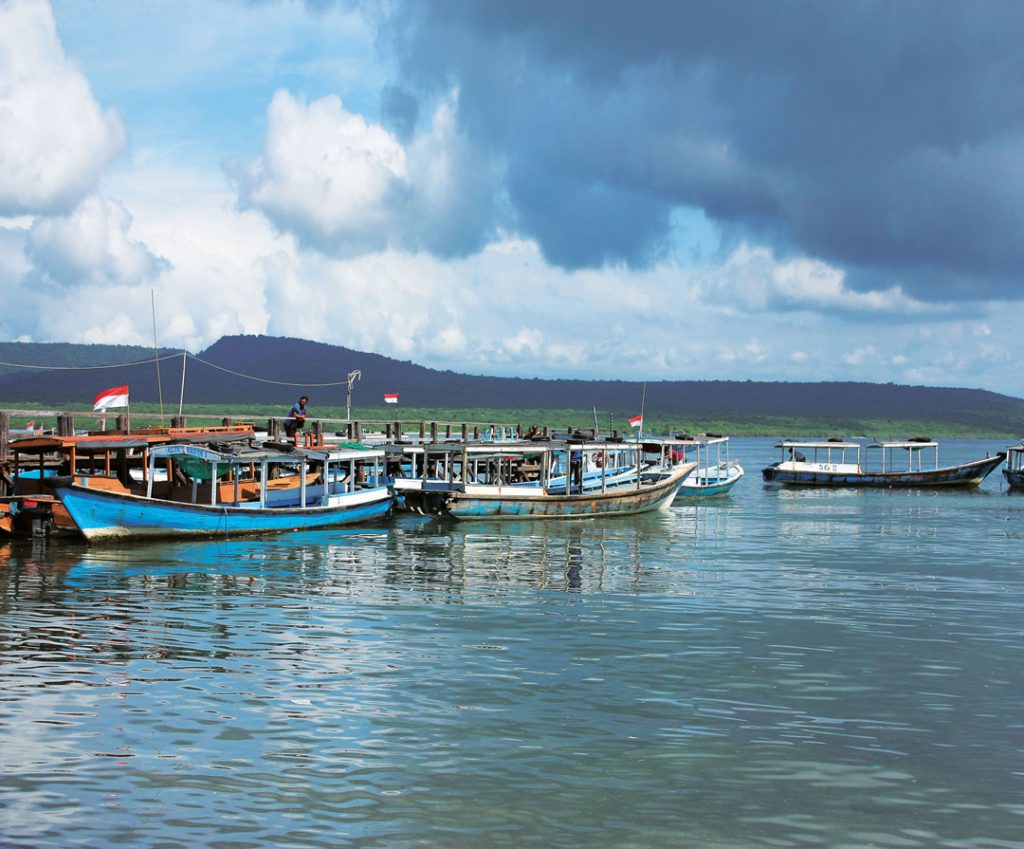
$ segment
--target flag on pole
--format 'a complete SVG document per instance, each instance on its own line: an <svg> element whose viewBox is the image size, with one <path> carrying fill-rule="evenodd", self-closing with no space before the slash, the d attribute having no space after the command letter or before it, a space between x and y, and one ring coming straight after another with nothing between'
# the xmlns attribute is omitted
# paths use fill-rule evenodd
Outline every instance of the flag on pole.
<svg viewBox="0 0 1024 849"><path fill-rule="evenodd" d="M399 396L398 393L384 393L384 399L385 403L390 404L397 404Z"/></svg>
<svg viewBox="0 0 1024 849"><path fill-rule="evenodd" d="M629 419L629 422L632 427L642 428L643 420L643 416L639 415Z"/></svg>
<svg viewBox="0 0 1024 849"><path fill-rule="evenodd" d="M128 385L122 385L109 388L100 392L94 399L94 411L105 411L108 409L116 407L127 407L129 402L129 389Z"/></svg>

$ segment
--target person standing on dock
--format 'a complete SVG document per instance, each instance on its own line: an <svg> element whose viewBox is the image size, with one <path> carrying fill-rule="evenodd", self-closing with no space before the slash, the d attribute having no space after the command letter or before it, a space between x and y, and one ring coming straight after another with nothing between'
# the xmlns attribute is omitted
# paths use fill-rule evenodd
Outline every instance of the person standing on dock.
<svg viewBox="0 0 1024 849"><path fill-rule="evenodd" d="M284 419L283 425L286 435L290 439L294 439L297 433L304 428L307 413L306 408L308 401L308 396L301 396L296 403L292 405L287 418Z"/></svg>

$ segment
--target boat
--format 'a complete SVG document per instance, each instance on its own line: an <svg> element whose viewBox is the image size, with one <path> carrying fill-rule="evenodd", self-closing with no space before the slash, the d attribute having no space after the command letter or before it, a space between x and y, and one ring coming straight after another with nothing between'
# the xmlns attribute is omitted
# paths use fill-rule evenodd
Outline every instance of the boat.
<svg viewBox="0 0 1024 849"><path fill-rule="evenodd" d="M684 477L696 468L696 462L678 464L669 470L663 462L639 463L643 448L635 443L558 441L493 444L439 444L423 446L423 459L419 464L420 478L395 478L392 483L396 494L411 510L426 515L446 516L456 519L507 519L574 518L633 514L669 508ZM630 463L622 460L627 453L633 456Z"/></svg>
<svg viewBox="0 0 1024 849"><path fill-rule="evenodd" d="M36 434L9 442L10 463L0 482L0 534L37 537L57 533L77 533L78 529L50 487L51 480L59 475L88 474L93 487L105 487L120 491L144 492L150 447L162 444L217 441L221 443L249 442L254 438L254 430L250 424L211 427L156 427L122 431L114 430L62 436Z"/></svg>
<svg viewBox="0 0 1024 849"><path fill-rule="evenodd" d="M146 493L142 495L91 486L89 476L59 477L53 486L60 501L88 542L119 541L163 537L217 537L317 529L377 520L389 515L393 498L383 473L384 451L366 448L294 448L240 447L193 444L167 444L150 449ZM168 480L163 482L154 481L157 463L168 464Z"/></svg>
<svg viewBox="0 0 1024 849"><path fill-rule="evenodd" d="M727 494L744 475L744 470L741 464L729 456L729 437L709 434L695 437L679 437L664 441L670 448L669 458L675 463L688 461L692 448L697 464L696 468L684 478L676 497L677 501L710 497Z"/></svg>
<svg viewBox="0 0 1024 849"><path fill-rule="evenodd" d="M904 441L877 441L863 446L860 442L836 439L814 442L782 441L775 445L783 453L779 461L763 469L762 475L764 482L792 486L872 487L975 487L1006 459L1005 451L953 466L939 467L938 443L926 438L912 438ZM931 457L931 463L924 462L926 453Z"/></svg>
<svg viewBox="0 0 1024 849"><path fill-rule="evenodd" d="M1003 470L1003 474L1010 488L1024 488L1024 443L1007 447L1006 467Z"/></svg>

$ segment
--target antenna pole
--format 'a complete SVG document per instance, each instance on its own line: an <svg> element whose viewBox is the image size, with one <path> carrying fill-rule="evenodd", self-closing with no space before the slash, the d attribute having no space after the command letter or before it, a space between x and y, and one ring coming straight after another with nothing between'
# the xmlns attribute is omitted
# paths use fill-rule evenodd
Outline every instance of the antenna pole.
<svg viewBox="0 0 1024 849"><path fill-rule="evenodd" d="M361 379L361 370L353 370L347 374L347 391L346 414L346 420L351 422L351 403L353 387L355 381Z"/></svg>
<svg viewBox="0 0 1024 849"><path fill-rule="evenodd" d="M187 357L187 352L183 350L182 355L183 358L182 363L181 388L179 402L179 410L178 412L180 418L182 414L183 402L185 383L185 376Z"/></svg>
<svg viewBox="0 0 1024 849"><path fill-rule="evenodd" d="M155 290L151 288L152 318L153 324L154 346L159 399L160 407L161 427L164 427L164 415L162 391L162 385L160 375L160 358L157 337L157 332L155 302Z"/></svg>

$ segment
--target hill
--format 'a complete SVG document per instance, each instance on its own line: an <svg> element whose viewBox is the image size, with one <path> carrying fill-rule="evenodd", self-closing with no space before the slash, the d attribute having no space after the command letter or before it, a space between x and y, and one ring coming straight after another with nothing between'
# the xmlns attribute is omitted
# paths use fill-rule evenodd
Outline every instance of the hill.
<svg viewBox="0 0 1024 849"><path fill-rule="evenodd" d="M413 363L306 340L259 336L226 336L186 362L185 404L286 405L305 392L316 408L345 408L347 373L357 369L363 373L352 394L355 407L381 406L385 392L399 392L402 408L522 410L567 409L635 414L639 412L643 385L638 381L505 378L469 375L427 368ZM947 423L979 433L1024 433L1024 400L983 390L845 382L657 381L647 383L646 408L649 414L708 421L751 421L786 418L840 422L870 420ZM128 382L134 402L159 400L153 351L144 347L0 343L0 362L74 366L76 370L44 371L5 368L0 373L0 403L32 401L57 406L87 403L100 389ZM181 388L182 357L176 355L160 364L164 402L177 401ZM113 368L95 369L90 366L124 363Z"/></svg>

